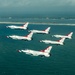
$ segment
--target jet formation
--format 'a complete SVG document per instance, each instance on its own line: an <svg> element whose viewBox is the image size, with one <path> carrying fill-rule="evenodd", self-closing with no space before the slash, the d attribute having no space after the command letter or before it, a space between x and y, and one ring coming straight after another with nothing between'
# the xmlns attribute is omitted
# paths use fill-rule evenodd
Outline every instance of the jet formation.
<svg viewBox="0 0 75 75"><path fill-rule="evenodd" d="M27 35L23 36L15 35L11 35L7 36L7 38L11 38L17 40L25 40L30 41L34 38L32 38L34 33L39 34L47 34L47 36L50 32L51 27L48 27L44 30L36 30L32 29L34 30L29 30L30 33ZM52 46L48 46L46 49L38 51L29 49L22 50L18 50L18 52L23 52L29 55L36 56L42 56L40 57L44 56L47 57L51 56L51 52ZM72 39L73 32L71 32L67 35L52 35L52 37L60 38L60 40L52 41L54 40L50 40L44 39L46 40L41 40L38 42L42 42L46 44L53 44L60 45L64 45L65 38L66 39ZM22 29L26 30L28 27L29 22L26 23L22 26L18 26L10 25L12 26L7 26L7 28L16 29Z"/></svg>

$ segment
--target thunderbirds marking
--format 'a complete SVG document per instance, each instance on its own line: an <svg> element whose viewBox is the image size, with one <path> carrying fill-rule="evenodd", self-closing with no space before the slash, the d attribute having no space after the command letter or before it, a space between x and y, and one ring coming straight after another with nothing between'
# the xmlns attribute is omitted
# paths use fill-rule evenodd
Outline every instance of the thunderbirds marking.
<svg viewBox="0 0 75 75"><path fill-rule="evenodd" d="M30 32L36 33L47 34L49 33L50 27L47 28L47 29L40 31L42 30L30 30Z"/></svg>
<svg viewBox="0 0 75 75"><path fill-rule="evenodd" d="M61 38L65 38L72 39L73 32L72 32L67 35L53 35L54 37Z"/></svg>
<svg viewBox="0 0 75 75"><path fill-rule="evenodd" d="M50 52L52 48L52 46L47 47L45 50L43 50L37 51L28 49L24 50L19 50L19 52L23 52L30 55L37 56L42 56L49 57L51 55Z"/></svg>
<svg viewBox="0 0 75 75"><path fill-rule="evenodd" d="M63 45L63 43L65 39L66 38L61 38L61 39L57 41L46 40L42 40L39 42L43 42L47 44L52 44Z"/></svg>
<svg viewBox="0 0 75 75"><path fill-rule="evenodd" d="M18 40L30 40L28 41L32 40L32 37L33 33L32 32L30 33L26 36L16 36L18 35L7 36L7 38L10 38Z"/></svg>
<svg viewBox="0 0 75 75"><path fill-rule="evenodd" d="M16 29L27 29L27 27L29 23L28 21L27 23L26 23L22 26L14 26L16 25L7 26L7 28Z"/></svg>

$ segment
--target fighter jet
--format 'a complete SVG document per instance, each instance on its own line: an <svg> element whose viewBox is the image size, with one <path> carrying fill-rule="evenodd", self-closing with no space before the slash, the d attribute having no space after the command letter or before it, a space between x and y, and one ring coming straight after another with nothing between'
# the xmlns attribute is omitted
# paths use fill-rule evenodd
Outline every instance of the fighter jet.
<svg viewBox="0 0 75 75"><path fill-rule="evenodd" d="M50 27L47 28L47 29L40 31L42 30L30 30L30 32L36 33L47 34L49 33Z"/></svg>
<svg viewBox="0 0 75 75"><path fill-rule="evenodd" d="M51 56L50 52L52 48L52 46L47 47L45 50L43 50L37 51L28 49L24 50L18 50L19 52L23 52L30 55L37 56L43 56L47 57Z"/></svg>
<svg viewBox="0 0 75 75"><path fill-rule="evenodd" d="M18 40L28 40L28 41L32 40L32 37L33 33L32 32L30 33L26 36L19 36L15 35L7 36L7 38L10 38Z"/></svg>
<svg viewBox="0 0 75 75"><path fill-rule="evenodd" d="M47 44L54 44L59 45L63 45L64 43L65 38L61 38L61 39L57 41L47 40L42 40L39 42L43 42Z"/></svg>
<svg viewBox="0 0 75 75"><path fill-rule="evenodd" d="M27 23L26 23L22 26L17 26L13 25L9 26L5 26L8 28L15 29L27 29L27 27L29 23L28 21Z"/></svg>
<svg viewBox="0 0 75 75"><path fill-rule="evenodd" d="M73 32L71 32L67 35L53 35L54 37L61 38L65 38L72 39Z"/></svg>

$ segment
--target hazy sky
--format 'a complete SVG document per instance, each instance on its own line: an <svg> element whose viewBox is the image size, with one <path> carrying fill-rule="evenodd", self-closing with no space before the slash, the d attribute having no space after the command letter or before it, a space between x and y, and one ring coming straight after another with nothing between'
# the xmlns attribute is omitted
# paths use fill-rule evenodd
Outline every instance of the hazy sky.
<svg viewBox="0 0 75 75"><path fill-rule="evenodd" d="M34 13L32 14L37 13L51 13L49 12L53 13L56 12L63 13L61 12L66 13L74 13L75 11L75 0L0 0L0 13L9 13L10 15L11 12L16 13L24 13L22 12L27 13Z"/></svg>

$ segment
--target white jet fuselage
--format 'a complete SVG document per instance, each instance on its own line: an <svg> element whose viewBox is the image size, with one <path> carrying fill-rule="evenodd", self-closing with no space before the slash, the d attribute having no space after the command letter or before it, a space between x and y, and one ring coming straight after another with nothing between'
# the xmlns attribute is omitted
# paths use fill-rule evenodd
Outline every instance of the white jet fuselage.
<svg viewBox="0 0 75 75"><path fill-rule="evenodd" d="M39 42L43 42L47 44L54 44L63 45L63 42L54 41L48 40L43 40Z"/></svg>
<svg viewBox="0 0 75 75"><path fill-rule="evenodd" d="M30 40L32 39L25 36L21 36L14 35L10 36L7 36L13 39L25 40Z"/></svg>
<svg viewBox="0 0 75 75"><path fill-rule="evenodd" d="M32 32L28 34L29 35L24 36L12 35L6 37L9 38L21 40L32 40L33 33Z"/></svg>
<svg viewBox="0 0 75 75"><path fill-rule="evenodd" d="M44 30L29 30L34 33L44 34L48 34L50 29L50 27L49 27Z"/></svg>
<svg viewBox="0 0 75 75"><path fill-rule="evenodd" d="M9 28L14 29L28 29L22 26L17 26L11 25L13 26L8 26Z"/></svg>
<svg viewBox="0 0 75 75"><path fill-rule="evenodd" d="M50 52L52 48L52 46L47 47L46 49L38 51L33 50L29 49L23 50L19 50L19 52L23 52L27 54L35 56L40 56L38 55L48 57L50 56Z"/></svg>
<svg viewBox="0 0 75 75"><path fill-rule="evenodd" d="M29 22L26 23L22 26L14 26L16 25L7 26L7 28L16 29L27 29Z"/></svg>
<svg viewBox="0 0 75 75"><path fill-rule="evenodd" d="M48 53L44 52L37 51L31 50L21 50L21 52L23 52L27 54L30 54L34 56L45 55L43 56L49 57L50 55Z"/></svg>
<svg viewBox="0 0 75 75"><path fill-rule="evenodd" d="M39 34L45 33L43 34L48 34L48 32L36 30L31 30L31 32L36 33L41 33Z"/></svg>
<svg viewBox="0 0 75 75"><path fill-rule="evenodd" d="M71 37L62 35L54 35L55 37L60 38L66 38L71 39Z"/></svg>
<svg viewBox="0 0 75 75"><path fill-rule="evenodd" d="M73 32L68 33L70 34L64 35L52 35L55 37L59 38L63 38L72 39Z"/></svg>

